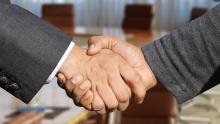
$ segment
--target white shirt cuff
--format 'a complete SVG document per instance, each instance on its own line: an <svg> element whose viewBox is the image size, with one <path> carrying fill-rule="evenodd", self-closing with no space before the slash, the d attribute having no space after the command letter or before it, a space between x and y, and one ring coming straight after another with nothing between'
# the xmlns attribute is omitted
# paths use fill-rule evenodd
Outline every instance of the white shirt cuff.
<svg viewBox="0 0 220 124"><path fill-rule="evenodd" d="M75 44L73 41L72 41L65 52L61 59L53 71L48 78L46 82L46 83L50 83L55 77L57 73L62 66L68 56L73 48Z"/></svg>

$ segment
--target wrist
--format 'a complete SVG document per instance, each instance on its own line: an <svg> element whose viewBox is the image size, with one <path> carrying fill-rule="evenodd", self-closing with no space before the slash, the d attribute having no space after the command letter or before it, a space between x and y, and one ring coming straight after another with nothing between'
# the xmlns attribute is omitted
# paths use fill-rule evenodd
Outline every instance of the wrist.
<svg viewBox="0 0 220 124"><path fill-rule="evenodd" d="M156 86L158 82L155 76L150 67L149 68L149 75L150 79L149 77L151 84L152 82L152 87Z"/></svg>
<svg viewBox="0 0 220 124"><path fill-rule="evenodd" d="M70 79L75 73L79 73L79 72L81 69L82 65L84 65L83 63L89 59L90 58L87 54L85 49L80 48L80 47L75 45L71 51L69 55L60 69L58 73L60 73L64 74L67 79Z"/></svg>
<svg viewBox="0 0 220 124"><path fill-rule="evenodd" d="M147 75L148 83L152 85L149 86L152 88L157 85L158 82L156 77L152 70L151 69L148 63L146 63L147 67Z"/></svg>

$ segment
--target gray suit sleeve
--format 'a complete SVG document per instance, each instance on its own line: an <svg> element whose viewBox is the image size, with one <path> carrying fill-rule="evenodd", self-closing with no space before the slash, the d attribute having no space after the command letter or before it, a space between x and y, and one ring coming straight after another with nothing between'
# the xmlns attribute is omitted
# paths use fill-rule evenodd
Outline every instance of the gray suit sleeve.
<svg viewBox="0 0 220 124"><path fill-rule="evenodd" d="M10 0L1 0L0 3L1 4L10 4Z"/></svg>
<svg viewBox="0 0 220 124"><path fill-rule="evenodd" d="M149 64L152 70L158 79L177 99L179 103L184 102L209 89L215 86L219 83L220 79L219 67L220 65L220 5L218 5L212 9L199 19L195 20L190 23L185 25L181 28L158 40L149 45L142 47L146 60Z"/></svg>
<svg viewBox="0 0 220 124"><path fill-rule="evenodd" d="M1 68L0 77L0 85L1 87L26 103L30 101L41 88L60 60L68 47L72 38L68 36L53 26L42 20L31 13L15 5L4 4L0 4L0 70Z"/></svg>

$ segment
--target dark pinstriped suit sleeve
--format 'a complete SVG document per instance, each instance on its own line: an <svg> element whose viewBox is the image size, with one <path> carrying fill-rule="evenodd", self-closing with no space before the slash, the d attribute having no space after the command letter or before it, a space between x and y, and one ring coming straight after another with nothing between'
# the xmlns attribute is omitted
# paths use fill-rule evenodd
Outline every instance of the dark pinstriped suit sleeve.
<svg viewBox="0 0 220 124"><path fill-rule="evenodd" d="M0 3L1 4L10 4L10 0L1 0Z"/></svg>
<svg viewBox="0 0 220 124"><path fill-rule="evenodd" d="M27 103L31 100L44 84L47 79L54 69L62 57L70 43L72 39L62 32L53 26L44 21L31 13L15 5L6 4L0 2L0 71L0 87L1 87L26 103Z"/></svg>
<svg viewBox="0 0 220 124"><path fill-rule="evenodd" d="M184 102L213 87L217 85L220 81L220 75L219 71L220 61L220 5L218 5L212 9L202 17L186 25L181 28L158 40L153 43L142 48L146 59L159 81L164 84L164 85L177 99L179 103Z"/></svg>

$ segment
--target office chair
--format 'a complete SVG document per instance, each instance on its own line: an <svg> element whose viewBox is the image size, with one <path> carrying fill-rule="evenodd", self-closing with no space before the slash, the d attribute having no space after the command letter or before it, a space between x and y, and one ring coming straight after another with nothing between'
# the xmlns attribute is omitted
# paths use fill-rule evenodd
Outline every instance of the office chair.
<svg viewBox="0 0 220 124"><path fill-rule="evenodd" d="M74 6L71 4L45 4L44 6L43 4L42 11L42 18L47 21L56 26L65 32L70 33L68 32L73 32L74 24Z"/></svg>
<svg viewBox="0 0 220 124"><path fill-rule="evenodd" d="M133 4L131 5L127 5L125 9L125 16L123 20L122 27L124 29L133 29L150 30L151 28L151 26L153 18L153 9L152 5L147 5L147 4L145 5Z"/></svg>
<svg viewBox="0 0 220 124"><path fill-rule="evenodd" d="M200 8L196 7L194 8L193 8L191 13L190 20L191 21L195 19L196 19L204 14L209 10L205 8Z"/></svg>
<svg viewBox="0 0 220 124"><path fill-rule="evenodd" d="M164 88L162 84L158 84L158 85L149 91L147 93L144 101L143 104L139 105L138 106L135 102L131 102L129 107L126 111L122 113L121 124L176 124L177 110L177 104L175 98Z"/></svg>

